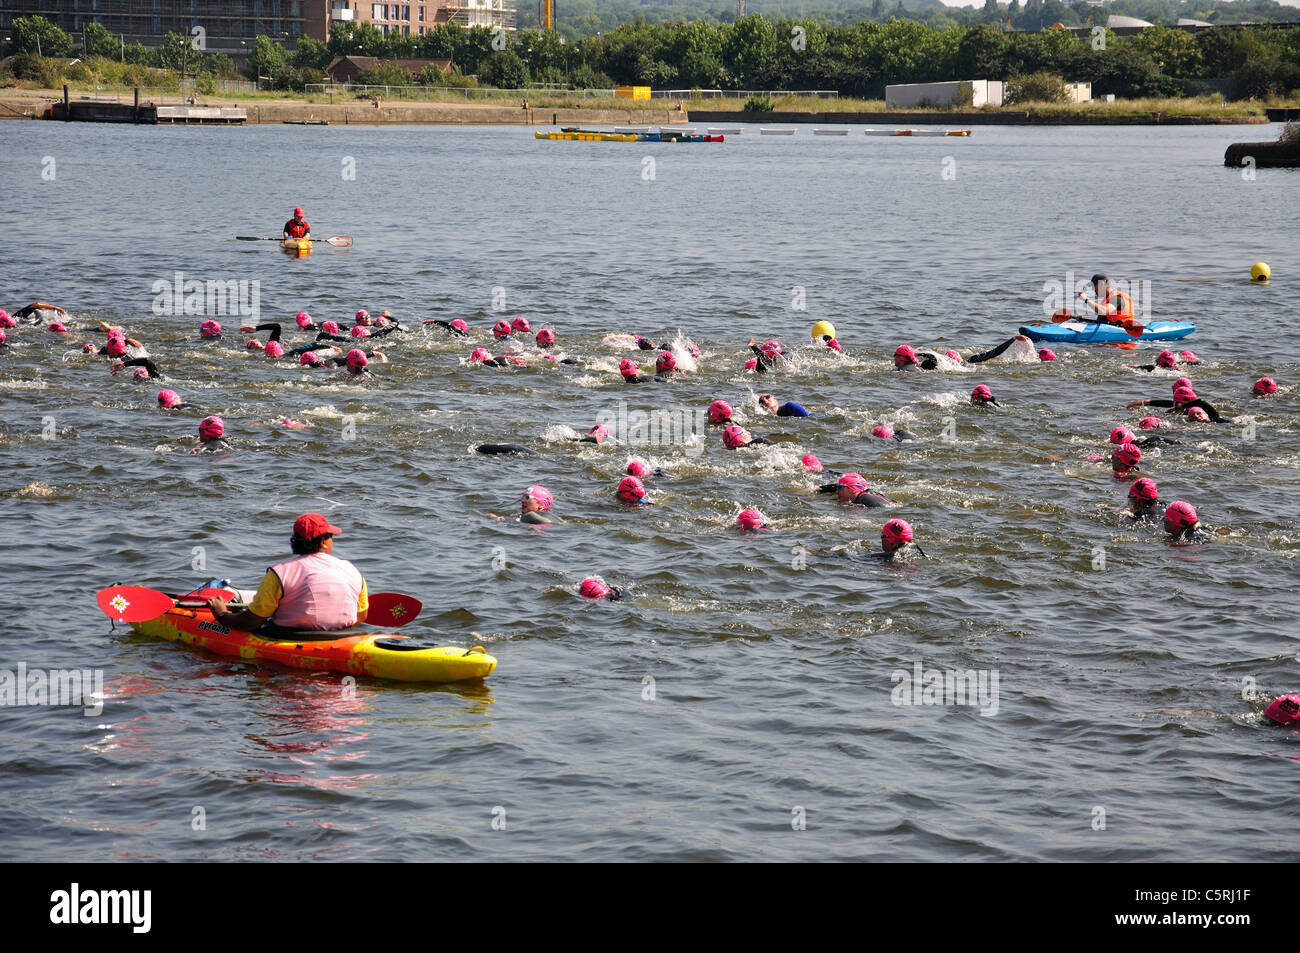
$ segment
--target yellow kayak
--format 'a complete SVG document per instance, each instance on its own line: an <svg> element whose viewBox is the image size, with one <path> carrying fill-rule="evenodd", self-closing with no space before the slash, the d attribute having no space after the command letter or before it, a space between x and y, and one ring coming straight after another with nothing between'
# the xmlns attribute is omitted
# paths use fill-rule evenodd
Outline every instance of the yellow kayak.
<svg viewBox="0 0 1300 953"><path fill-rule="evenodd" d="M288 254L299 256L303 256L311 253L313 245L312 239L284 239L281 244L284 251Z"/></svg>
<svg viewBox="0 0 1300 953"><path fill-rule="evenodd" d="M639 138L634 134L622 134L591 132L546 132L536 131L535 139L552 140L588 141L635 142Z"/></svg>

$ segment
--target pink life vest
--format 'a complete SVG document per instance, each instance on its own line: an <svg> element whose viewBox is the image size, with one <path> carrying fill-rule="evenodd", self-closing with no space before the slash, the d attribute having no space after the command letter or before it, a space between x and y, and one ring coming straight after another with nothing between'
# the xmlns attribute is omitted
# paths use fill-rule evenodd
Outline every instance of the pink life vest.
<svg viewBox="0 0 1300 953"><path fill-rule="evenodd" d="M297 556L271 567L281 581L283 595L273 616L274 623L281 627L326 630L346 628L356 624L359 597L364 583L362 576L353 564L330 554L320 552L310 555Z"/></svg>

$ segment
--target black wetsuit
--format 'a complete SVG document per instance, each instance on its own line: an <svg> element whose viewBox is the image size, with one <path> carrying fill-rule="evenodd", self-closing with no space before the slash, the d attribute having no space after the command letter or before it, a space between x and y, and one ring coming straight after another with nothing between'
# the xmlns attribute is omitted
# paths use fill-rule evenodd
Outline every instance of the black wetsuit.
<svg viewBox="0 0 1300 953"><path fill-rule="evenodd" d="M1145 401L1145 404L1151 406L1176 409L1185 414L1188 409L1195 407L1205 410L1211 421L1217 423L1221 422L1232 423L1231 419L1222 417L1210 403L1198 397L1196 400L1180 405L1171 399L1153 399Z"/></svg>
<svg viewBox="0 0 1300 953"><path fill-rule="evenodd" d="M750 348L754 353L757 359L755 370L760 373L765 373L768 369L780 366L784 366L785 362L784 357L780 354L774 355L767 355L758 345L750 345Z"/></svg>
<svg viewBox="0 0 1300 953"><path fill-rule="evenodd" d="M1139 438L1133 441L1138 447L1147 448L1164 444L1177 444L1181 441L1171 437L1160 435L1151 435Z"/></svg>
<svg viewBox="0 0 1300 953"><path fill-rule="evenodd" d="M936 370L939 366L939 359L938 355L932 352L915 352L918 359L916 362L905 365L897 370L905 370L909 367L918 367L924 370Z"/></svg>
<svg viewBox="0 0 1300 953"><path fill-rule="evenodd" d="M1203 529L1202 529L1198 521L1196 525L1181 530L1175 535L1171 535L1169 542L1174 545L1189 544L1198 544L1206 542L1211 539L1211 535Z"/></svg>
<svg viewBox="0 0 1300 953"><path fill-rule="evenodd" d="M452 325L450 322L438 319L428 322L424 324L432 324L442 328L454 334L461 336L468 336L468 331L462 330Z"/></svg>
<svg viewBox="0 0 1300 953"><path fill-rule="evenodd" d="M751 436L751 440L747 443L738 445L739 446L730 449L738 450L753 446L764 445L772 445L772 441L760 436Z"/></svg>
<svg viewBox="0 0 1300 953"><path fill-rule="evenodd" d="M905 562L912 562L919 558L928 558L921 548L914 543L906 543L890 552L879 551L868 554L868 558L890 563Z"/></svg>
<svg viewBox="0 0 1300 953"><path fill-rule="evenodd" d="M1135 369L1150 372L1164 366L1155 364L1146 364L1144 365L1129 365ZM1198 362L1191 362L1179 360L1171 367L1164 369L1173 369L1176 367L1185 366L1190 367L1200 363Z"/></svg>
<svg viewBox="0 0 1300 953"><path fill-rule="evenodd" d="M211 453L231 451L236 447L228 440L223 437L215 440L204 443L190 451L192 454L201 453Z"/></svg>
<svg viewBox="0 0 1300 953"><path fill-rule="evenodd" d="M963 359L967 363L980 363L990 360L999 356L1007 350L1018 339L1014 337L988 351L977 353Z"/></svg>
<svg viewBox="0 0 1300 953"><path fill-rule="evenodd" d="M895 501L887 499L869 488L856 495L852 503L869 507L880 507L890 505ZM841 485L837 483L823 485L818 488L818 493L836 493Z"/></svg>
<svg viewBox="0 0 1300 953"><path fill-rule="evenodd" d="M159 370L155 364L148 358L138 357L120 360L124 367L144 367L148 372L151 378L164 379L166 378Z"/></svg>
<svg viewBox="0 0 1300 953"><path fill-rule="evenodd" d="M915 435L904 429L898 429L893 432L891 437L886 439L893 440L899 442L912 441L917 439Z"/></svg>
<svg viewBox="0 0 1300 953"><path fill-rule="evenodd" d="M509 444L483 444L475 447L475 452L486 455L513 454L536 456L540 455L538 452L519 445Z"/></svg>

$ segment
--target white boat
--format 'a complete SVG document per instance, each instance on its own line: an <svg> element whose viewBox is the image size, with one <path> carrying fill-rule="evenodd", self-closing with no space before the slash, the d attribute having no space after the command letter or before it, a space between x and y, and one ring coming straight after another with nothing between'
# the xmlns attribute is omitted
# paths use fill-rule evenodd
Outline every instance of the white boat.
<svg viewBox="0 0 1300 953"><path fill-rule="evenodd" d="M620 134L644 134L650 131L651 126L615 126L613 132Z"/></svg>
<svg viewBox="0 0 1300 953"><path fill-rule="evenodd" d="M760 135L795 135L796 131L795 129L783 129L760 127Z"/></svg>
<svg viewBox="0 0 1300 953"><path fill-rule="evenodd" d="M848 128L838 129L819 129L815 128L813 131L814 135L829 136L847 136L849 132Z"/></svg>
<svg viewBox="0 0 1300 953"><path fill-rule="evenodd" d="M741 135L743 131L741 127L708 127L707 132L711 135Z"/></svg>
<svg viewBox="0 0 1300 953"><path fill-rule="evenodd" d="M865 129L864 134L870 136L894 136L917 137L943 137L947 136L958 137L966 137L971 135L971 130L923 129Z"/></svg>

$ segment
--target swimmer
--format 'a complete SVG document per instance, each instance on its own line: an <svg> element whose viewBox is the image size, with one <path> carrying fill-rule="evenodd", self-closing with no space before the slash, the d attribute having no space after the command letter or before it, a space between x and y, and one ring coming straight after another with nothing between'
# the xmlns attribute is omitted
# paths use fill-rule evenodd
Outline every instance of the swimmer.
<svg viewBox="0 0 1300 953"><path fill-rule="evenodd" d="M1158 488L1154 480L1146 477L1141 477L1134 481L1129 488L1128 495L1130 506L1129 516L1135 521L1154 522L1162 518L1162 512L1157 509L1159 505Z"/></svg>
<svg viewBox="0 0 1300 953"><path fill-rule="evenodd" d="M917 352L910 345L903 344L894 351L893 360L896 369L903 370L936 370L939 366L939 356L930 351Z"/></svg>
<svg viewBox="0 0 1300 953"><path fill-rule="evenodd" d="M764 393L759 395L758 402L763 409L777 416L784 417L808 417L813 416L801 405L794 402L787 402L778 406L776 399L770 394Z"/></svg>
<svg viewBox="0 0 1300 953"><path fill-rule="evenodd" d="M653 505L647 498L647 493L640 479L634 476L627 476L621 480L616 491L616 498L621 505L635 507Z"/></svg>
<svg viewBox="0 0 1300 953"><path fill-rule="evenodd" d="M167 410L193 408L194 405L184 403L179 393L174 390L168 389L163 389L158 392L157 397L158 408Z"/></svg>
<svg viewBox="0 0 1300 953"><path fill-rule="evenodd" d="M972 391L970 397L970 402L975 405L980 406L1000 406L994 398L990 388L986 385L981 384L975 387Z"/></svg>
<svg viewBox="0 0 1300 953"><path fill-rule="evenodd" d="M554 330L547 328L543 328L537 332L536 339L537 348L546 349L553 347L556 342L556 336Z"/></svg>
<svg viewBox="0 0 1300 953"><path fill-rule="evenodd" d="M759 373L764 373L769 369L785 366L787 362L783 355L783 350L779 341L769 340L760 345L755 345L755 339L751 337L747 343L748 347L754 352L756 362L753 369Z"/></svg>
<svg viewBox="0 0 1300 953"><path fill-rule="evenodd" d="M751 446L770 444L772 442L762 437L755 437L742 427L733 424L724 429L723 438L724 446L728 449L734 450Z"/></svg>
<svg viewBox="0 0 1300 953"><path fill-rule="evenodd" d="M1032 343L1028 337L1018 334L990 350L970 355L965 358L965 363L982 363L996 358L1018 343L1022 345L1021 349L1027 353L1033 351ZM1056 359L1053 354L1052 359Z"/></svg>
<svg viewBox="0 0 1300 953"><path fill-rule="evenodd" d="M914 530L907 521L900 519L891 519L883 525L881 532L882 551L869 554L871 557L892 563L913 562L918 558L928 558L918 545L914 543Z"/></svg>
<svg viewBox="0 0 1300 953"><path fill-rule="evenodd" d="M122 360L115 361L110 364L110 370L113 375L127 368L142 368L146 370L150 377L161 379L165 377L150 358L129 358Z"/></svg>
<svg viewBox="0 0 1300 953"><path fill-rule="evenodd" d="M220 339L222 328L221 324L213 319L209 319L201 323L199 330L201 339L206 340L216 340Z"/></svg>
<svg viewBox="0 0 1300 953"><path fill-rule="evenodd" d="M1052 350L1048 348L1041 348L1036 352L1040 362L1053 362L1059 360Z"/></svg>
<svg viewBox="0 0 1300 953"><path fill-rule="evenodd" d="M652 380L652 378L639 375L639 365L634 361L630 359L623 359L619 364L619 372L625 383L639 383Z"/></svg>
<svg viewBox="0 0 1300 953"><path fill-rule="evenodd" d="M1132 401L1125 405L1129 408L1144 406L1168 407L1185 414L1189 408L1196 407L1204 410L1210 420L1216 423L1231 423L1232 419L1221 416L1208 401L1198 398L1190 382L1184 378L1174 384L1173 400L1161 399L1149 399Z"/></svg>
<svg viewBox="0 0 1300 953"><path fill-rule="evenodd" d="M873 427L872 436L882 440L892 440L898 442L911 441L916 439L915 435L903 428L894 429L887 425L884 424Z"/></svg>
<svg viewBox="0 0 1300 953"><path fill-rule="evenodd" d="M741 510L736 519L736 527L742 531L751 532L762 530L770 530L761 513L754 509L748 508Z"/></svg>
<svg viewBox="0 0 1300 953"><path fill-rule="evenodd" d="M1169 503L1164 514L1164 529L1169 535L1171 543L1177 545L1200 543L1209 539L1209 535L1201 528L1196 510L1190 503L1180 500Z"/></svg>
<svg viewBox="0 0 1300 953"><path fill-rule="evenodd" d="M602 423L599 423L588 430L587 435L579 438L568 438L572 441L597 444L601 444L605 438L609 436L610 432L608 426Z"/></svg>
<svg viewBox="0 0 1300 953"><path fill-rule="evenodd" d="M550 524L560 522L559 518L546 515L553 505L554 499L553 495L545 486L535 485L530 485L524 492L521 499L521 509L520 522L530 524Z"/></svg>
<svg viewBox="0 0 1300 953"><path fill-rule="evenodd" d="M731 406L726 400L719 399L712 402L707 409L707 420L709 425L718 426L731 425L733 410Z"/></svg>
<svg viewBox="0 0 1300 953"><path fill-rule="evenodd" d="M1286 694L1278 697L1269 705L1264 714L1265 718L1275 724L1288 727L1300 725L1300 694Z"/></svg>
<svg viewBox="0 0 1300 953"><path fill-rule="evenodd" d="M892 505L893 501L870 489L866 480L858 472L849 472L840 477L837 482L820 486L817 493L835 493L838 501L842 503L851 503L868 507L879 507Z"/></svg>
<svg viewBox="0 0 1300 953"><path fill-rule="evenodd" d="M1161 435L1151 435L1140 438L1126 428L1121 426L1113 429L1110 438L1110 442L1118 447L1126 443L1136 444L1140 448L1145 449L1162 444L1174 445L1180 442L1174 438ZM1149 424L1143 429L1154 429ZM1143 420L1157 420L1154 418L1143 418ZM1159 425L1158 419L1155 426Z"/></svg>
<svg viewBox="0 0 1300 953"><path fill-rule="evenodd" d="M475 452L484 455L516 455L541 456L537 451L515 444L483 444L475 447Z"/></svg>
<svg viewBox="0 0 1300 953"><path fill-rule="evenodd" d="M493 327L493 337L500 341L503 341L509 338L513 329L511 323L504 320L499 320Z"/></svg>
<svg viewBox="0 0 1300 953"><path fill-rule="evenodd" d="M60 317L67 317L67 310L49 303L36 301L12 313L11 317L19 320L32 317L32 324L38 324L48 318L38 312L52 312Z"/></svg>
<svg viewBox="0 0 1300 953"><path fill-rule="evenodd" d="M631 458L626 467L625 472L629 475L641 478L671 478L672 474L656 466L652 471L646 462L637 458Z"/></svg>
<svg viewBox="0 0 1300 953"><path fill-rule="evenodd" d="M662 351L656 359L656 373L655 380L661 382L670 380L674 373L681 374L681 370L677 368L675 356L670 351Z"/></svg>
<svg viewBox="0 0 1300 953"><path fill-rule="evenodd" d="M233 445L224 438L225 427L223 419L219 416L213 415L203 418L198 426L200 445L191 449L188 453L193 454L209 452L223 452L233 450Z"/></svg>
<svg viewBox="0 0 1300 953"><path fill-rule="evenodd" d="M1176 354L1171 350L1166 349L1160 352L1153 364L1135 365L1130 363L1129 367L1147 372L1151 372L1157 369L1174 369L1180 364L1200 364L1199 358L1191 351L1182 351L1181 354Z"/></svg>
<svg viewBox="0 0 1300 953"><path fill-rule="evenodd" d="M1142 451L1136 444L1129 442L1118 447L1110 454L1114 479L1129 479L1133 473L1139 469L1138 465L1142 457Z"/></svg>
<svg viewBox="0 0 1300 953"><path fill-rule="evenodd" d="M493 358L488 351L482 348L475 348L468 360L473 363L478 363L482 366L495 367L526 366L524 359L516 356L504 354Z"/></svg>
<svg viewBox="0 0 1300 953"><path fill-rule="evenodd" d="M457 336L469 336L469 329L467 323L462 319L454 319L450 321L439 319L430 319L422 321L424 326L432 325L440 327Z"/></svg>
<svg viewBox="0 0 1300 953"><path fill-rule="evenodd" d="M1265 376L1255 381L1252 387L1252 395L1256 398L1271 396L1277 392L1278 386L1276 382L1273 378Z"/></svg>
<svg viewBox="0 0 1300 953"><path fill-rule="evenodd" d="M582 581L579 587L579 594L584 598L593 601L607 600L612 601L617 601L628 596L627 590L610 586L598 577L588 577Z"/></svg>

